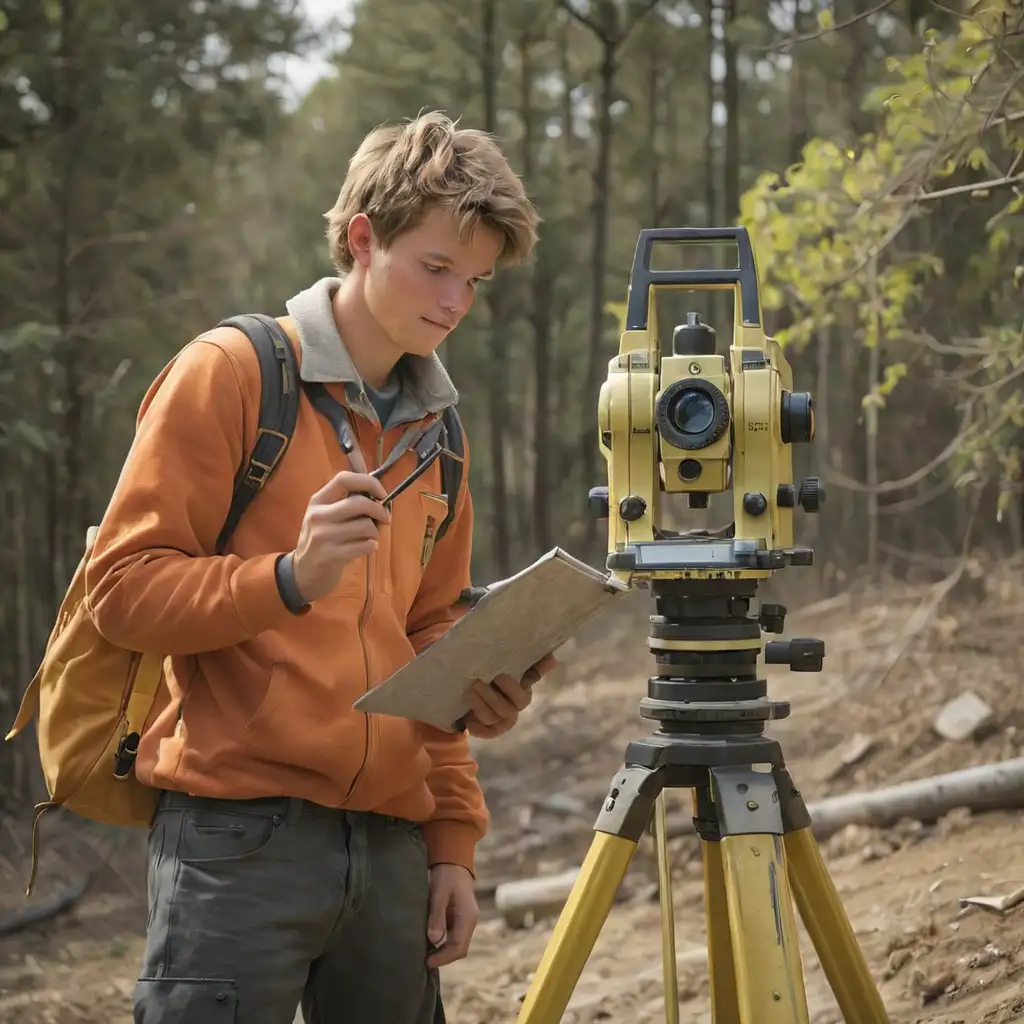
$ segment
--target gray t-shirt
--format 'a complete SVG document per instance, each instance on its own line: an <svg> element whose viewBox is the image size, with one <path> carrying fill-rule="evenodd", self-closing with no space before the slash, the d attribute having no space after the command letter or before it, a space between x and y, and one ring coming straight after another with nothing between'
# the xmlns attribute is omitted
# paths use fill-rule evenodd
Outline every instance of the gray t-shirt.
<svg viewBox="0 0 1024 1024"><path fill-rule="evenodd" d="M383 428L388 428L390 418L398 401L401 390L401 376L396 368L389 376L382 387L377 390L364 382L364 389L370 402L374 408Z"/></svg>

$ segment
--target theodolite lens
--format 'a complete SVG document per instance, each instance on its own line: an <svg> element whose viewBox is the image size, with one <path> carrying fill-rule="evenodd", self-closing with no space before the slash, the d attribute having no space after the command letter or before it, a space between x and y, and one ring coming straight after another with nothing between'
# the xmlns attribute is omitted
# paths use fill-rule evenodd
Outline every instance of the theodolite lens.
<svg viewBox="0 0 1024 1024"><path fill-rule="evenodd" d="M715 407L711 398L706 392L695 389L686 389L677 395L669 405L668 416L673 425L686 435L697 435L708 431L714 423L715 415Z"/></svg>
<svg viewBox="0 0 1024 1024"><path fill-rule="evenodd" d="M729 427L729 410L727 400L718 387L705 380L690 378L673 381L659 396L656 408L656 426L663 439L678 448L692 450L704 448L718 440Z"/></svg>

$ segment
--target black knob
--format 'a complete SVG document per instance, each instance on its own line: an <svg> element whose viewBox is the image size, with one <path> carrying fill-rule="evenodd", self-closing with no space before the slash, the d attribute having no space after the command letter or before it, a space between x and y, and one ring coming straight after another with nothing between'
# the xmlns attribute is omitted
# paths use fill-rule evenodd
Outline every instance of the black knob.
<svg viewBox="0 0 1024 1024"><path fill-rule="evenodd" d="M702 321L699 313L691 312L687 314L687 324L679 325L674 329L672 343L674 355L714 355L716 350L716 333L713 328Z"/></svg>
<svg viewBox="0 0 1024 1024"><path fill-rule="evenodd" d="M634 495L629 495L620 500L619 507L619 514L622 519L627 522L634 522L638 520L645 514L647 507L646 501L641 497Z"/></svg>
<svg viewBox="0 0 1024 1024"><path fill-rule="evenodd" d="M785 443L807 443L814 439L814 423L813 400L809 392L792 392L784 390L781 397L780 422L781 439Z"/></svg>
<svg viewBox="0 0 1024 1024"><path fill-rule="evenodd" d="M777 503L780 508L793 508L796 503L796 490L792 483L787 483L778 485L777 492Z"/></svg>
<svg viewBox="0 0 1024 1024"><path fill-rule="evenodd" d="M600 520L609 518L609 490L607 486L598 486L590 489L588 496L588 507L591 514L594 518Z"/></svg>
<svg viewBox="0 0 1024 1024"><path fill-rule="evenodd" d="M780 604L765 603L761 607L758 618L759 623L765 632L779 634L784 631L785 618L787 611L786 607Z"/></svg>
<svg viewBox="0 0 1024 1024"><path fill-rule="evenodd" d="M768 507L768 502L764 495L758 492L746 492L743 498L743 507L745 512L749 515L758 516L764 513Z"/></svg>
<svg viewBox="0 0 1024 1024"><path fill-rule="evenodd" d="M817 513L825 501L825 490L817 477L809 477L802 481L797 498L798 502L805 513Z"/></svg>
<svg viewBox="0 0 1024 1024"><path fill-rule="evenodd" d="M824 641L814 638L795 638L787 641L772 641L765 644L764 650L765 664L787 665L793 672L821 672L825 651Z"/></svg>

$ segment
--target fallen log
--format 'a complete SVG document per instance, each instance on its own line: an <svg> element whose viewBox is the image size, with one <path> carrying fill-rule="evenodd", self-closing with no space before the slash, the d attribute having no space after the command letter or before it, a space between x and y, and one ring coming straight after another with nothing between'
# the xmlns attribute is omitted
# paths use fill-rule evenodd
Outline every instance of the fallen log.
<svg viewBox="0 0 1024 1024"><path fill-rule="evenodd" d="M955 809L968 808L973 812L1024 808L1024 757L904 782L872 791L845 794L809 802L807 807L812 820L812 831L817 839L824 839L852 824L873 827L888 827L905 818L930 824ZM695 833L692 818L678 813L668 815L667 834L672 837Z"/></svg>
<svg viewBox="0 0 1024 1024"><path fill-rule="evenodd" d="M578 868L574 867L556 875L517 879L499 884L495 889L494 895L495 907L508 926L518 928L530 923L531 919L560 911L578 875Z"/></svg>

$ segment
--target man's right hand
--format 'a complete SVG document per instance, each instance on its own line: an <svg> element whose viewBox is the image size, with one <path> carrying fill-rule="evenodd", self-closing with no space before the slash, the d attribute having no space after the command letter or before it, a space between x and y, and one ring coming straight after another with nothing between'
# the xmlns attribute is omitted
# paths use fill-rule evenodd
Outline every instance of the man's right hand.
<svg viewBox="0 0 1024 1024"><path fill-rule="evenodd" d="M378 548L378 525L390 524L390 513L381 503L388 493L379 480L367 474L341 471L311 498L304 517L293 559L295 582L305 601L311 602L326 595L336 586L345 566L357 558L368 555Z"/></svg>

